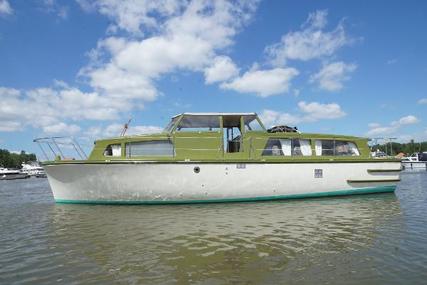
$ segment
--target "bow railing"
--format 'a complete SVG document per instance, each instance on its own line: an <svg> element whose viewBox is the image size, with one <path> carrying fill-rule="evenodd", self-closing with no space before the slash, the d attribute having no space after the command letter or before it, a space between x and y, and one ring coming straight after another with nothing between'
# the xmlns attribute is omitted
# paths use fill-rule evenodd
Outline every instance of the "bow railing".
<svg viewBox="0 0 427 285"><path fill-rule="evenodd" d="M37 138L32 141L37 143L41 150L46 160L74 160L77 158L83 160L87 159L88 157L80 145L75 139L74 137L66 136L58 136L54 137L47 137ZM53 159L51 158L53 154ZM73 156L77 155L77 157Z"/></svg>

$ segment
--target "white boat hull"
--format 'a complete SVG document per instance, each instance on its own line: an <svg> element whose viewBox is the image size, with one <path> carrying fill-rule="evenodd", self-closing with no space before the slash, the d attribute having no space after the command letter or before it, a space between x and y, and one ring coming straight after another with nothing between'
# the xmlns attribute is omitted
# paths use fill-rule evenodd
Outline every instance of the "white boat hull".
<svg viewBox="0 0 427 285"><path fill-rule="evenodd" d="M402 162L402 165L405 170L426 170L427 168L427 162L423 161L415 161L411 162L407 161L409 162Z"/></svg>
<svg viewBox="0 0 427 285"><path fill-rule="evenodd" d="M243 164L229 163L192 163L143 163L77 164L46 165L45 168L54 197L57 202L82 203L114 203L133 204L211 202L248 201L327 196L382 192L393 192L399 178L400 162L368 163L250 163Z"/></svg>

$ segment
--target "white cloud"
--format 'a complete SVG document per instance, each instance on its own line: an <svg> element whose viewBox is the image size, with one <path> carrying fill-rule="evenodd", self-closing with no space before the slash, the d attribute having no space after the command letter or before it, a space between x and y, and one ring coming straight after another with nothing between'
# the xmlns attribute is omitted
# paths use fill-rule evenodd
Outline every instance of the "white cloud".
<svg viewBox="0 0 427 285"><path fill-rule="evenodd" d="M380 136L393 134L394 133L397 131L397 128L390 126L377 126L379 127L372 128L365 134L369 137L371 137Z"/></svg>
<svg viewBox="0 0 427 285"><path fill-rule="evenodd" d="M52 87L22 90L0 87L0 113L1 129L9 131L20 130L28 126L41 129L45 132L54 133L64 130L78 133L77 122L84 120L117 120L124 114L143 107L145 103L155 100L160 94L156 87L156 81L166 74L181 71L204 72L208 82L216 82L229 79L238 74L238 70L230 58L220 54L233 44L233 37L250 19L257 6L258 0L231 2L223 0L213 1L196 0L192 1L166 0L154 1L118 0L103 0L93 1L78 0L79 4L87 11L95 11L110 18L113 23L109 31L118 34L99 40L97 47L89 52L90 63L79 71L79 76L87 82L93 91L85 92L61 82ZM44 0L47 9L53 9L58 7L56 0ZM0 0L4 7L8 2ZM134 129L141 132L150 129ZM222 75L217 74L222 70Z"/></svg>
<svg viewBox="0 0 427 285"><path fill-rule="evenodd" d="M65 130L68 126L72 133L79 131L74 125L68 125L63 121L100 120L111 120L119 117L119 112L124 111L130 108L118 98L105 98L94 92L85 93L77 89L68 87L54 88L42 88L23 91L11 88L0 87L0 119L2 131L15 131L23 129L26 126L30 126L40 128L49 133L54 133L61 129Z"/></svg>
<svg viewBox="0 0 427 285"><path fill-rule="evenodd" d="M251 70L246 72L240 77L236 78L230 82L220 84L221 88L226 89L233 90L242 93L254 93L261 97L266 97L277 94L289 92L290 83L293 78L300 73L294 68L276 68L269 70Z"/></svg>
<svg viewBox="0 0 427 285"><path fill-rule="evenodd" d="M110 30L121 29L134 34L142 34L141 27L144 26L147 30L156 29L163 23L158 20L174 16L181 12L188 1L184 0L179 1L175 0L140 1L130 0L98 0L94 1L86 0L76 0L85 11L93 11L95 10L111 19L114 23L110 29Z"/></svg>
<svg viewBox="0 0 427 285"><path fill-rule="evenodd" d="M427 98L422 98L418 100L418 104L427 104Z"/></svg>
<svg viewBox="0 0 427 285"><path fill-rule="evenodd" d="M378 128L381 127L381 124L377 123L370 123L369 122L368 127L372 129L374 128Z"/></svg>
<svg viewBox="0 0 427 285"><path fill-rule="evenodd" d="M273 65L278 66L284 66L288 59L293 60L300 60L305 61L332 55L340 48L352 42L345 32L343 24L339 23L331 32L323 31L327 23L327 10L321 10L310 14L307 20L302 26L300 31L290 32L283 36L280 42L269 46L265 50Z"/></svg>
<svg viewBox="0 0 427 285"><path fill-rule="evenodd" d="M334 119L341 118L347 114L343 111L342 112L340 105L333 103L327 104L323 104L315 102L307 103L301 100L298 104L299 109L304 113L304 121L315 121L323 119Z"/></svg>
<svg viewBox="0 0 427 285"><path fill-rule="evenodd" d="M333 103L327 104L323 104L316 102L307 103L301 100L298 104L298 114L282 113L271 110L263 110L260 116L263 121L267 126L283 124L288 125L293 125L301 123L314 122L321 120L325 120L337 119L345 116L346 114L341 108L339 104Z"/></svg>
<svg viewBox="0 0 427 285"><path fill-rule="evenodd" d="M401 118L397 121L392 122L391 125L396 125L400 126L414 124L419 122L419 121L416 117L412 115L409 115Z"/></svg>
<svg viewBox="0 0 427 285"><path fill-rule="evenodd" d="M238 75L239 74L239 70L232 60L226 56L217 56L214 60L212 65L204 70L205 78L205 82L208 84L229 80L229 79Z"/></svg>
<svg viewBox="0 0 427 285"><path fill-rule="evenodd" d="M389 135L398 135L401 128L408 125L415 124L419 122L419 119L412 115L408 115L408 116L401 117L400 119L396 121L392 121L389 125L384 126L380 124L376 123L371 123L368 125L369 129L367 133L365 134L369 137L373 137Z"/></svg>
<svg viewBox="0 0 427 285"><path fill-rule="evenodd" d="M13 13L13 9L12 8L7 0L0 0L0 15L4 14L5 15L9 15Z"/></svg>
<svg viewBox="0 0 427 285"><path fill-rule="evenodd" d="M132 99L137 100L141 106L144 102L156 100L158 92L154 85L153 81L149 78L139 75L135 72L129 72L118 67L114 64L110 64L106 66L96 69L90 71L90 85L99 93L106 97L116 98L128 103L128 104L132 104Z"/></svg>
<svg viewBox="0 0 427 285"><path fill-rule="evenodd" d="M89 128L85 133L86 137L87 137L91 140L101 137L115 137L119 136L123 129L124 125L119 123L113 123L105 127L98 126ZM125 135L134 135L149 134L158 133L162 132L163 128L156 126L135 125L130 124L128 129Z"/></svg>
<svg viewBox="0 0 427 285"><path fill-rule="evenodd" d="M338 91L342 89L344 81L346 81L350 79L349 73L351 73L356 70L357 66L354 64L347 64L341 61L337 62L334 62L323 66L319 72L315 74L310 77L310 82L314 83L315 82L319 84L319 88L329 91Z"/></svg>
<svg viewBox="0 0 427 285"><path fill-rule="evenodd" d="M80 131L80 127L74 124L71 125L61 122L58 123L46 126L43 127L43 131L48 134L59 134L63 135L65 134L69 134L69 135L77 133Z"/></svg>
<svg viewBox="0 0 427 285"><path fill-rule="evenodd" d="M295 125L301 122L301 118L297 115L293 115L289 113L282 113L272 110L266 109L261 112L260 117L262 121L265 125L266 127L270 127L274 125Z"/></svg>
<svg viewBox="0 0 427 285"><path fill-rule="evenodd" d="M18 97L20 95L20 91L14 88L1 87L0 85L0 96L5 97L11 98L12 97Z"/></svg>
<svg viewBox="0 0 427 285"><path fill-rule="evenodd" d="M163 131L163 127L153 126L135 125L137 126L130 126L128 132L127 130L126 134L131 135L145 134L149 134L158 133Z"/></svg>
<svg viewBox="0 0 427 285"><path fill-rule="evenodd" d="M22 126L20 122L18 122L10 120L0 120L0 131L3 132L10 132L17 131L22 129Z"/></svg>
<svg viewBox="0 0 427 285"><path fill-rule="evenodd" d="M42 88L23 91L11 88L0 87L0 125L0 131L5 132L21 131L28 126L39 128L46 134L51 135L73 135L81 133L81 128L77 123L83 121L108 121L119 118L119 112L127 110L132 107L120 103L121 98L109 98L103 97L96 93L84 93L77 89L68 87L62 83L59 83L60 88ZM100 136L118 136L124 125L122 124L113 123L104 128L96 127L89 127L84 133L86 137L93 139ZM156 126L130 125L127 134L144 134L161 132L162 128Z"/></svg>
<svg viewBox="0 0 427 285"><path fill-rule="evenodd" d="M122 37L111 37L99 42L98 47L91 52L92 63L81 71L81 75L86 76L90 84L97 92L111 96L118 96L135 99L141 103L154 100L159 94L155 86L156 80L165 74L183 70L198 72L206 72L208 83L222 80L226 76L236 75L236 68L228 57L217 54L233 43L233 37L238 31L249 19L256 6L256 1L249 1L232 3L222 0L209 2L205 1L178 2L172 1L145 2L104 0L89 6L108 16L115 21L118 28L134 34L142 33L142 27L153 31L153 35L144 39L137 37L126 38ZM219 77L216 68L226 68L227 73ZM221 60L226 63L222 67L218 66ZM159 17L152 17L155 13Z"/></svg>

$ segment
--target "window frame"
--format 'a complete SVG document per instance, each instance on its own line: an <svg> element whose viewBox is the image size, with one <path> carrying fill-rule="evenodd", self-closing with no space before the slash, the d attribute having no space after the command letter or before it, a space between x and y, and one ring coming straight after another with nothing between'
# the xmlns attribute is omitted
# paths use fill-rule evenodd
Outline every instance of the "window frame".
<svg viewBox="0 0 427 285"><path fill-rule="evenodd" d="M312 157L313 155L312 143L312 139L308 138L288 137L289 138L273 138L269 137L265 145L261 154L261 156L268 157ZM295 143L298 139L300 145L300 149L301 149L301 145L300 140L308 141L308 145L310 149L310 155L305 155L301 150L301 154L294 154ZM290 141L290 154L285 153L283 150L283 145L282 141ZM280 145L280 155L272 155L273 151L272 147L278 142ZM269 143L272 141L278 141L274 143ZM266 152L270 152L272 154L266 154ZM267 148L270 144L271 148Z"/></svg>
<svg viewBox="0 0 427 285"><path fill-rule="evenodd" d="M109 158L121 158L123 155L123 147L121 143L111 143L113 144L109 144L104 148L103 155L104 157ZM120 146L120 154L118 155L114 155L114 152L112 147L113 145L118 146ZM110 147L112 155L106 155L106 152L109 147Z"/></svg>
<svg viewBox="0 0 427 285"><path fill-rule="evenodd" d="M133 141L129 141L125 143L125 147L124 149L126 158L147 157L162 157L166 158L175 157L176 155L175 146L172 140L168 139L163 139L159 140L153 140ZM148 144L153 143L163 143L167 142L168 143L172 146L171 150L173 152L170 154L140 154L132 155L132 144L144 144L144 143Z"/></svg>
<svg viewBox="0 0 427 285"><path fill-rule="evenodd" d="M243 130L241 131L248 132L263 132L267 130L257 115L252 115L256 117L251 121L250 122L256 121L261 128L259 129L254 129L256 130L249 129L249 122L247 125L245 122L245 117L251 117L249 116L242 115L242 122ZM248 129L246 128L248 125Z"/></svg>
<svg viewBox="0 0 427 285"><path fill-rule="evenodd" d="M222 127L221 122L221 116L219 115L182 115L176 123L173 129L173 132L178 133L191 133L210 132L221 132ZM198 130L194 128L183 128L179 129L181 123L186 119L188 119L186 117L190 118L193 117L207 117L216 118L218 121L218 127L215 127L211 130L207 130L208 127L199 127L202 129ZM187 129L192 129L190 130L185 130Z"/></svg>
<svg viewBox="0 0 427 285"><path fill-rule="evenodd" d="M359 148L356 142L355 141L340 139L316 139L314 140L315 148L315 156L320 157L318 156L334 157L338 157L357 156L361 156L361 153ZM351 151L351 149L350 145L351 143L356 151L351 154L337 154L336 148L337 146L337 142L345 143L342 145L346 145L349 146ZM323 143L324 141L328 141L332 142L332 149L324 149L323 147ZM320 154L318 153L317 142L321 142L321 150ZM323 153L325 150L328 151L332 150L332 154L324 155Z"/></svg>

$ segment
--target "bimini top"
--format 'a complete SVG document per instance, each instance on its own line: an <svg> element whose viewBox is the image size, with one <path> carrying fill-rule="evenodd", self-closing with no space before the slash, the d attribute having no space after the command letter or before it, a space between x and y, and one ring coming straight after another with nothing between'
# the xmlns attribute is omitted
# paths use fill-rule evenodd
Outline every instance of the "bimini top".
<svg viewBox="0 0 427 285"><path fill-rule="evenodd" d="M172 117L170 122L164 130L164 132L169 133L176 130L179 131L207 131L218 130L221 128L236 128L240 129L244 124L248 130L258 130L265 131L264 127L260 121L256 113L182 113Z"/></svg>
<svg viewBox="0 0 427 285"><path fill-rule="evenodd" d="M186 112L185 113L181 113L174 116L171 118L175 118L183 115L194 116L256 116L258 115L254 112L248 113L233 113L215 112L196 113L192 113Z"/></svg>

